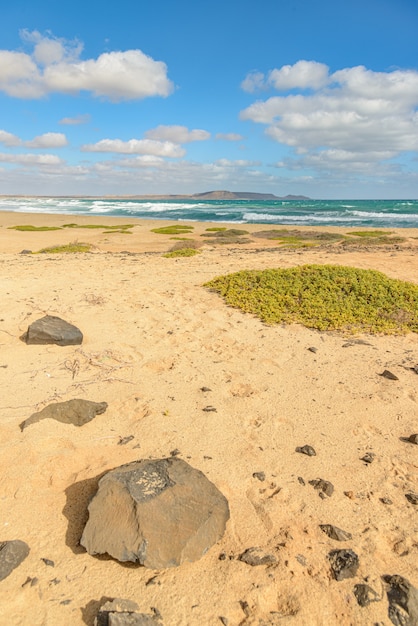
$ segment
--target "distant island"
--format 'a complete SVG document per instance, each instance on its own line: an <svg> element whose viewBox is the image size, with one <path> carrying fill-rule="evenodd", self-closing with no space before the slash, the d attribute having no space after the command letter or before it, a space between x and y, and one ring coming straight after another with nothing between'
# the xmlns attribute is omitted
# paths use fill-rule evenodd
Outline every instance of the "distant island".
<svg viewBox="0 0 418 626"><path fill-rule="evenodd" d="M211 191L202 193L192 194L192 198L220 200L252 200L307 200L311 199L302 195L288 195L281 197L271 194L247 192L234 192L221 190L223 191Z"/></svg>

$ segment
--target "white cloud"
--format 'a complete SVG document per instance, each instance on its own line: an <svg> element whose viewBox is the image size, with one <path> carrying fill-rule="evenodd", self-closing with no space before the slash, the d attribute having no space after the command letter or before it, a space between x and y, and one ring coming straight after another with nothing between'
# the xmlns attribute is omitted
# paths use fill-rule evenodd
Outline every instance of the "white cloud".
<svg viewBox="0 0 418 626"><path fill-rule="evenodd" d="M78 125L85 124L90 122L91 116L88 114L81 114L74 117L68 117L62 118L59 122L59 124L66 125Z"/></svg>
<svg viewBox="0 0 418 626"><path fill-rule="evenodd" d="M256 166L260 166L262 165L260 161L256 161L242 160L241 159L235 160L231 160L224 158L222 158L215 161L215 164L224 167L234 167L243 168Z"/></svg>
<svg viewBox="0 0 418 626"><path fill-rule="evenodd" d="M185 150L179 146L169 141L158 141L150 139L140 139L142 140L133 139L126 141L118 139L104 139L94 144L86 144L80 149L85 152L109 152L127 154L138 154L177 158L184 156Z"/></svg>
<svg viewBox="0 0 418 626"><path fill-rule="evenodd" d="M49 132L36 137L33 140L24 142L24 145L29 148L43 149L50 148L59 148L68 145L68 141L64 133L60 133Z"/></svg>
<svg viewBox="0 0 418 626"><path fill-rule="evenodd" d="M16 136L13 134L3 130L0 130L0 143L6 146L7 147L13 147L18 146L21 144L21 140Z"/></svg>
<svg viewBox="0 0 418 626"><path fill-rule="evenodd" d="M245 91L249 93L253 93L257 91L262 90L266 88L265 80L265 76L262 72L251 71L247 76L241 84L241 88Z"/></svg>
<svg viewBox="0 0 418 626"><path fill-rule="evenodd" d="M215 138L218 140L231 141L240 141L244 139L245 138L241 135L236 133L217 133Z"/></svg>
<svg viewBox="0 0 418 626"><path fill-rule="evenodd" d="M27 165L57 165L63 163L63 162L58 156L49 154L12 154L0 153L0 162L4 162L16 164Z"/></svg>
<svg viewBox="0 0 418 626"><path fill-rule="evenodd" d="M149 139L164 141L168 141L179 144L208 140L210 137L210 133L204 130L199 129L189 130L187 127L178 125L161 125L153 129L148 130L144 135Z"/></svg>
<svg viewBox="0 0 418 626"><path fill-rule="evenodd" d="M418 71L398 70L390 72L374 72L361 66L343 69L329 75L326 66L310 62L311 78L304 61L271 72L270 79L280 89L304 88L310 86L314 91L306 94L291 94L271 97L264 101L257 101L241 112L241 118L266 125L266 134L279 143L289 146L299 155L311 155L311 167L326 168L332 159L354 163L377 162L393 158L405 152L418 150ZM308 164L307 156L303 156L304 163Z"/></svg>
<svg viewBox="0 0 418 626"><path fill-rule="evenodd" d="M154 60L138 49L103 53L96 59L81 60L80 56L82 52L82 44L78 42L70 42L50 36L43 36L36 31L21 31L22 38L33 47L32 54L4 50L0 50L0 90L13 97L22 98L40 98L50 93L76 94L82 91L90 92L97 97L103 97L113 101L145 98L152 96L168 96L173 90L173 85L167 76L167 68L164 62Z"/></svg>

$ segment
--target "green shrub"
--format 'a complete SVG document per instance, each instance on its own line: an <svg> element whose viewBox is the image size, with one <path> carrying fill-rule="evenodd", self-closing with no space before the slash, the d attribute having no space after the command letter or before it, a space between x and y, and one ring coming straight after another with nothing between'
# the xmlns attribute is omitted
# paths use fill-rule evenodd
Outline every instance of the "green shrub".
<svg viewBox="0 0 418 626"><path fill-rule="evenodd" d="M72 242L72 243L44 248L38 251L39 254L47 253L52 254L85 252L90 252L93 247L91 244L86 243Z"/></svg>
<svg viewBox="0 0 418 626"><path fill-rule="evenodd" d="M174 250L163 255L165 258L186 257L190 257L195 255L200 254L200 251L196 249L192 248L182 248L180 249Z"/></svg>
<svg viewBox="0 0 418 626"><path fill-rule="evenodd" d="M155 228L150 231L159 234L166 234L171 235L186 234L192 231L194 228L193 226L181 225L176 224L170 226Z"/></svg>
<svg viewBox="0 0 418 626"><path fill-rule="evenodd" d="M391 279L378 271L331 265L306 265L289 269L272 269L260 271L244 271L216 278L204 285L223 296L227 304L257 316L263 321L269 324L280 323L299 323L311 328L322 330L340 330L352 333L359 332L392 334L410 331L418 332L418 286L407 282Z"/></svg>
<svg viewBox="0 0 418 626"><path fill-rule="evenodd" d="M13 229L19 231L31 232L40 231L52 231L61 230L61 227L45 226L39 226L39 227L31 225L18 225L16 226L11 226L7 228L9 229Z"/></svg>

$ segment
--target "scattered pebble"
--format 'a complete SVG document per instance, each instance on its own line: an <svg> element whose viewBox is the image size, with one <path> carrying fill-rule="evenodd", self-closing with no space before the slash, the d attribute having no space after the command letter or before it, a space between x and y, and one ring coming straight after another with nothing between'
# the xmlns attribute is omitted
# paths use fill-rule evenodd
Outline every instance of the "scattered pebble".
<svg viewBox="0 0 418 626"><path fill-rule="evenodd" d="M376 455L372 452L368 452L360 459L363 461L367 464L371 464L374 460Z"/></svg>
<svg viewBox="0 0 418 626"><path fill-rule="evenodd" d="M266 477L264 472L255 472L252 474L253 478L255 478L262 482L264 482Z"/></svg>
<svg viewBox="0 0 418 626"><path fill-rule="evenodd" d="M333 578L338 581L355 576L359 566L359 559L356 553L355 553L350 549L344 549L342 550L335 550L329 553L328 557L330 562Z"/></svg>
<svg viewBox="0 0 418 626"><path fill-rule="evenodd" d="M277 563L277 559L274 555L264 552L261 548L257 547L251 547L244 551L238 558L241 561L251 566L269 565Z"/></svg>
<svg viewBox="0 0 418 626"><path fill-rule="evenodd" d="M406 493L405 496L410 503L414 505L418 505L418 494L410 492L411 493Z"/></svg>
<svg viewBox="0 0 418 626"><path fill-rule="evenodd" d="M127 444L134 439L134 437L133 435L129 435L119 439L118 444L119 445L125 445Z"/></svg>
<svg viewBox="0 0 418 626"><path fill-rule="evenodd" d="M312 446L308 445L305 445L301 447L296 447L295 451L299 453L306 454L304 455L311 456L316 456L316 452L314 448Z"/></svg>
<svg viewBox="0 0 418 626"><path fill-rule="evenodd" d="M208 392L213 391L208 387L204 386L199 389L203 392Z"/></svg>
<svg viewBox="0 0 418 626"><path fill-rule="evenodd" d="M388 505L392 505L393 503L393 502L390 498L386 497L383 497L379 499L383 504Z"/></svg>
<svg viewBox="0 0 418 626"><path fill-rule="evenodd" d="M329 497L333 494L334 488L334 487L331 482L321 479L317 479L309 481L309 484L312 485L315 489L319 491L319 493L320 497L328 496Z"/></svg>
<svg viewBox="0 0 418 626"><path fill-rule="evenodd" d="M408 441L411 443L418 445L418 434L412 434L408 437Z"/></svg>
<svg viewBox="0 0 418 626"><path fill-rule="evenodd" d="M175 457L181 454L180 450L177 448L175 449L171 451L170 450L170 455L171 457Z"/></svg>
<svg viewBox="0 0 418 626"><path fill-rule="evenodd" d="M392 380L399 380L399 378L389 370L385 370L380 374L379 375L387 379Z"/></svg>
<svg viewBox="0 0 418 626"><path fill-rule="evenodd" d="M217 412L217 409L214 407L209 405L209 406L204 407L202 410L206 412Z"/></svg>
<svg viewBox="0 0 418 626"><path fill-rule="evenodd" d="M352 539L351 533L345 531L333 525L329 524L320 524L319 526L322 531L329 537L337 541L346 541Z"/></svg>
<svg viewBox="0 0 418 626"><path fill-rule="evenodd" d="M51 560L46 558L41 558L41 559L47 566L54 567L55 565L54 561Z"/></svg>
<svg viewBox="0 0 418 626"><path fill-rule="evenodd" d="M358 603L362 607L367 607L370 603L380 601L382 598L367 584L362 583L360 584L356 584L353 591Z"/></svg>
<svg viewBox="0 0 418 626"><path fill-rule="evenodd" d="M319 350L315 347L309 347L308 350L309 351L313 353L317 353L317 350Z"/></svg>

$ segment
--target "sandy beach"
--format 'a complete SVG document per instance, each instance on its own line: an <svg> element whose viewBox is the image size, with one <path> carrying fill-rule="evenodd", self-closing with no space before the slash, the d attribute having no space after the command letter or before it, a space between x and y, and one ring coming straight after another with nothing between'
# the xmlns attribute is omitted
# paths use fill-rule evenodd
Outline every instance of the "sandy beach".
<svg viewBox="0 0 418 626"><path fill-rule="evenodd" d="M288 267L311 263L344 265L379 270L391 277L418 283L418 230L393 230L406 241L379 246L331 244L304 248L283 247L275 241L251 236L266 226L238 225L249 232L249 243L223 245L208 241L201 245L207 228L232 225L196 223L187 238L199 243L200 255L182 258L163 257L177 241L150 230L173 222L82 216L0 213L0 259L2 306L0 325L0 447L1 451L0 542L21 539L31 548L28 556L0 585L0 624L15 626L91 626L104 599L121 598L136 601L142 613L160 615L163 626L237 625L348 626L389 625L387 589L382 576L401 575L418 588L418 508L404 494L418 491L418 446L403 440L417 431L418 335L376 336L320 332L297 325L268 326L251 315L229 307L203 284L216 276L245 269ZM157 571L90 555L79 545L88 503L102 473L133 460L177 456L205 474L229 501L230 515L223 538L198 561ZM18 425L45 406L75 398L108 403L108 410L80 428L47 418L21 431ZM31 323L45 315L55 315L79 327L85 337L81 346L28 345L20 339ZM338 581L331 576L328 553L341 548L352 550L360 558L356 576ZM15 225L62 226L71 222L81 225L134 223L130 234L78 227L49 231L19 231L8 228ZM92 244L91 253L63 254L20 254L77 241ZM251 546L273 556L274 563L252 566L238 559ZM377 594L367 606L360 606L353 591L358 584L366 584ZM353 535L342 543L326 535L319 526L331 524ZM309 483L318 479L329 481L335 490L325 498ZM295 452L305 444L315 448L316 457ZM397 381L380 376L385 369L396 375ZM339 228L321 227L317 231L338 232ZM373 452L372 463L362 459Z"/></svg>

